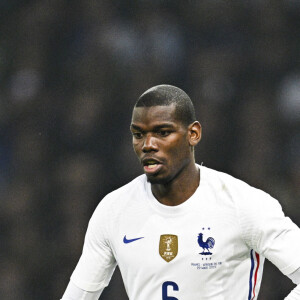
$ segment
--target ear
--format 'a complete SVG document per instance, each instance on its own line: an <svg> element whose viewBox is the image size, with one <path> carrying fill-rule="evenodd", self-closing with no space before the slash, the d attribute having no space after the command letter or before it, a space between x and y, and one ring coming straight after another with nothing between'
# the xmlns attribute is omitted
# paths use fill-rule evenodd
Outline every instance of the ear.
<svg viewBox="0 0 300 300"><path fill-rule="evenodd" d="M188 136L189 142L191 146L195 146L200 142L202 134L202 129L201 124L197 121L196 121L189 125L188 130Z"/></svg>

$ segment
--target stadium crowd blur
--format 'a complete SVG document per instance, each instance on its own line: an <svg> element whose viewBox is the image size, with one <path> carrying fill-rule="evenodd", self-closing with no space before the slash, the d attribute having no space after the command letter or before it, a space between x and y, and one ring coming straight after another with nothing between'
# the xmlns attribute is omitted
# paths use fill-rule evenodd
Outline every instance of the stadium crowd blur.
<svg viewBox="0 0 300 300"><path fill-rule="evenodd" d="M60 0L20 1L0 0L0 216L0 299L60 299L80 255L88 221L97 204L104 195L129 181L142 172L131 146L129 127L132 108L138 96L149 87L163 83L176 85L184 89L194 101L198 117L203 127L203 138L196 152L197 162L231 174L269 193L280 200L285 212L300 226L300 130L300 0L270 1L259 0L247 1L196 0L192 1L132 1ZM259 300L283 299L293 284L268 263ZM103 295L103 299L126 299L118 273Z"/></svg>

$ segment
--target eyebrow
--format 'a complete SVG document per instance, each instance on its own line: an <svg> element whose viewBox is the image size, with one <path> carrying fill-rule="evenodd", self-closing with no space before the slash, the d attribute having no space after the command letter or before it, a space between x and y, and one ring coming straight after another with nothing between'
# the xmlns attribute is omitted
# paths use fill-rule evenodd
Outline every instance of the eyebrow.
<svg viewBox="0 0 300 300"><path fill-rule="evenodd" d="M162 128L174 128L174 125L171 123L164 123L162 124L161 124L154 126L153 130L156 131L154 130L158 130ZM143 131L142 128L141 128L138 126L134 124L131 124L130 127L132 129Z"/></svg>

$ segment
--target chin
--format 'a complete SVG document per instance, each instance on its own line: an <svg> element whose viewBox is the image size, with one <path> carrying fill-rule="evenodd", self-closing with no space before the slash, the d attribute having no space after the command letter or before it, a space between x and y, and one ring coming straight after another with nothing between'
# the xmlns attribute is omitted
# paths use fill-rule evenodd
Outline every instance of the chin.
<svg viewBox="0 0 300 300"><path fill-rule="evenodd" d="M150 175L147 176L147 181L151 183L152 184L160 184L164 185L169 183L170 182L170 178L168 177L162 177L155 175L157 176L153 175L148 176Z"/></svg>

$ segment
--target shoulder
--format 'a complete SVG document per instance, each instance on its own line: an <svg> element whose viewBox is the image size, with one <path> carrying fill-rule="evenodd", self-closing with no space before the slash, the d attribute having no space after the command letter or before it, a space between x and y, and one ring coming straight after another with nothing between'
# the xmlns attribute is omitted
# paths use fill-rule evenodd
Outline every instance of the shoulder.
<svg viewBox="0 0 300 300"><path fill-rule="evenodd" d="M233 176L226 173L202 166L200 166L201 174L203 174L203 179L205 183L212 187L216 190L227 190L227 192L235 194L251 193L262 193L266 195L266 193L261 190L256 188L241 180Z"/></svg>
<svg viewBox="0 0 300 300"><path fill-rule="evenodd" d="M281 208L277 200L270 196L269 194L262 190L254 187L243 181L230 175L223 172L217 171L206 167L200 166L200 169L203 174L204 180L207 185L216 192L222 193L227 195L236 205L242 209L253 209L257 211L260 207L273 207L276 209Z"/></svg>
<svg viewBox="0 0 300 300"><path fill-rule="evenodd" d="M203 180L206 185L207 185L216 191L225 191L233 196L238 193L248 192L249 190L254 189L254 188L249 185L245 182L230 175L226 173L215 170L207 167L201 166L200 165L201 175L201 180Z"/></svg>
<svg viewBox="0 0 300 300"><path fill-rule="evenodd" d="M267 193L261 190L251 186L243 181L225 173L220 172L207 168L200 167L203 169L204 177L211 189L219 200L218 203L224 205L233 207L238 224L241 231L242 237L246 243L252 247L257 248L259 239L268 231L267 228L274 227L276 223L283 222L285 217L279 202Z"/></svg>
<svg viewBox="0 0 300 300"><path fill-rule="evenodd" d="M145 190L146 180L146 176L144 175L140 175L128 183L121 187L111 192L105 196L101 202L107 202L118 201L120 198L125 199L130 199L132 195L137 193L138 192L142 192Z"/></svg>
<svg viewBox="0 0 300 300"><path fill-rule="evenodd" d="M102 217L108 216L112 213L116 214L118 211L122 211L130 202L137 198L137 195L142 195L140 194L146 193L146 175L140 175L134 179L130 182L106 195L100 202L95 210L94 215L102 214Z"/></svg>

